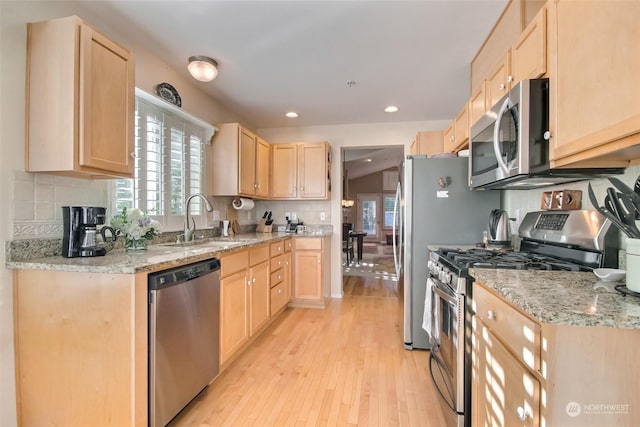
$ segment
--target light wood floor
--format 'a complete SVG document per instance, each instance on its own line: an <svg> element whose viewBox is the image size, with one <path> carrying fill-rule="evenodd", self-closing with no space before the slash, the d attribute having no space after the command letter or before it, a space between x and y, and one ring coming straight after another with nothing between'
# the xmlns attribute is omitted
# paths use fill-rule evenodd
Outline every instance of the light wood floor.
<svg viewBox="0 0 640 427"><path fill-rule="evenodd" d="M400 315L399 302L393 291L395 284L378 279L345 277L345 297L341 300L333 300L326 310L289 308L247 350L171 423L170 427L187 426L410 426L439 427L445 425L437 400L437 392L432 388L427 367L427 351L404 351L399 325Z"/></svg>

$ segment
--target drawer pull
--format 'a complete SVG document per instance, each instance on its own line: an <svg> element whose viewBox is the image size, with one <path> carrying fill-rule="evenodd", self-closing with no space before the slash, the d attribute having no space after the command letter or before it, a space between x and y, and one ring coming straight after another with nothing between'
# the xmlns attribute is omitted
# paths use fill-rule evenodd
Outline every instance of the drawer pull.
<svg viewBox="0 0 640 427"><path fill-rule="evenodd" d="M530 416L526 410L521 406L520 405L517 409L518 418L522 421L526 421Z"/></svg>
<svg viewBox="0 0 640 427"><path fill-rule="evenodd" d="M497 316L496 317L496 313L493 310L489 310L487 313L487 318L490 320L495 320Z"/></svg>

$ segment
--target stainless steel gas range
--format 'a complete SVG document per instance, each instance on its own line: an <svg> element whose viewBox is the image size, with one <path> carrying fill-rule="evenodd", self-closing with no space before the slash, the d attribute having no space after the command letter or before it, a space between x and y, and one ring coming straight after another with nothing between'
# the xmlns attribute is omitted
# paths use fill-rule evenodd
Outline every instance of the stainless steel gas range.
<svg viewBox="0 0 640 427"><path fill-rule="evenodd" d="M427 307L423 327L429 332L431 343L429 368L432 380L438 392L448 425L460 427L470 427L471 395L471 354L472 278L468 269L475 268L584 271L600 267L618 267L619 233L611 223L596 211L588 210L570 211L544 211L527 213L519 229L519 235L522 239L519 251L485 248L441 247L429 253L427 291Z"/></svg>

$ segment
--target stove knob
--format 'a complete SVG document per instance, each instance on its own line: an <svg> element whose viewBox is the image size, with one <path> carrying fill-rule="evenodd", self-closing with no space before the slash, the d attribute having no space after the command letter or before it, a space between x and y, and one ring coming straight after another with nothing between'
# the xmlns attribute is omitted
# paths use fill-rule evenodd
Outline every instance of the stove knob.
<svg viewBox="0 0 640 427"><path fill-rule="evenodd" d="M428 271L433 271L434 267L434 264L432 260L429 260L427 265Z"/></svg>

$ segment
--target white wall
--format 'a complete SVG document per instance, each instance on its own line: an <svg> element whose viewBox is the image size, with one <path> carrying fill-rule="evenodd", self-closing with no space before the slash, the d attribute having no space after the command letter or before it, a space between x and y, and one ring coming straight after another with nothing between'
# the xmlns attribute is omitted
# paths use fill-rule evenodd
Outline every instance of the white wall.
<svg viewBox="0 0 640 427"><path fill-rule="evenodd" d="M243 122L242 118L238 117L198 89L198 83L171 69L159 58L141 48L131 41L122 39L112 28L105 27L99 16L92 16L82 8L82 3L63 1L11 1L1 0L0 6L0 198L4 201L0 206L0 259L6 259L5 242L18 237L36 237L54 233L60 228L59 208L60 204L93 204L107 206L107 181L94 181L28 173L24 172L25 132L25 79L26 57L26 23L77 14L102 33L132 50L136 59L136 85L153 94L155 85L162 82L170 82L179 92L183 101L183 109L202 119L213 123L232 122ZM4 427L17 425L14 368L12 274L2 263L0 270L0 424Z"/></svg>
<svg viewBox="0 0 640 427"><path fill-rule="evenodd" d="M325 126L260 129L256 130L263 138L272 143L325 141L329 142L332 148L333 161L331 167L331 176L334 183L331 199L329 203L330 213L327 217L333 227L333 231L341 230L341 221L342 217L341 206L342 195L341 180L341 148L401 145L405 147L405 153L409 153L409 146L417 131L434 130L444 130L449 121L429 121L427 122L412 122L369 124L360 124ZM341 232L334 232L331 241L331 297L336 298L342 298L342 272L340 267L342 255ZM326 202L300 202L305 204L305 208L310 216L317 216L314 212L328 208Z"/></svg>

